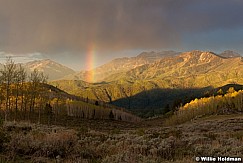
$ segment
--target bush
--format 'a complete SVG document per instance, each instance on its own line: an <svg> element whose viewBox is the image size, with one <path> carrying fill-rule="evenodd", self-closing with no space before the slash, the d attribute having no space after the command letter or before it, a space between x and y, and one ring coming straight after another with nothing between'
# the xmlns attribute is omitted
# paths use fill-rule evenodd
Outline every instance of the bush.
<svg viewBox="0 0 243 163"><path fill-rule="evenodd" d="M65 132L44 134L41 132L37 132L33 133L34 132L24 135L21 133L16 133L16 134L12 136L11 140L8 144L8 148L7 148L11 153L12 157L25 155L38 157L42 156L52 158L56 158L57 156L66 157L72 152L74 152L74 148L77 143L78 138L75 133L71 132Z"/></svg>
<svg viewBox="0 0 243 163"><path fill-rule="evenodd" d="M0 116L0 129L3 125L4 121Z"/></svg>
<svg viewBox="0 0 243 163"><path fill-rule="evenodd" d="M1 129L0 130L0 152L3 152L4 150L4 143L5 143L9 141L9 138L5 132Z"/></svg>

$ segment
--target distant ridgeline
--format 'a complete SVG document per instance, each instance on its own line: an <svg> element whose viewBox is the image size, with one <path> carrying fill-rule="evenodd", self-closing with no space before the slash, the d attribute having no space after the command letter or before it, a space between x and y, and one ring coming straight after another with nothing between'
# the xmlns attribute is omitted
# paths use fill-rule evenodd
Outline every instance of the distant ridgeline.
<svg viewBox="0 0 243 163"><path fill-rule="evenodd" d="M88 98L84 99L67 93L61 90L56 87L46 84L47 78L43 73L35 69L34 71L28 74L24 68L19 64L15 64L14 61L9 58L0 71L0 114L2 119L9 120L24 120L41 123L46 123L50 124L57 123L62 119L65 119L65 117L69 117L91 119L105 119L125 121L136 122L141 119L135 116L121 108L116 107L96 100L89 100Z"/></svg>

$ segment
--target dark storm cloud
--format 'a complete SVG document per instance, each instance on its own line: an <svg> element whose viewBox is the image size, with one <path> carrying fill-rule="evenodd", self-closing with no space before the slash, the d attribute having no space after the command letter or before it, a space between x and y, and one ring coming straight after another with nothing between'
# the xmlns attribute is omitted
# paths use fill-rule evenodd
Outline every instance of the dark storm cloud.
<svg viewBox="0 0 243 163"><path fill-rule="evenodd" d="M215 30L225 30L242 28L243 24L243 1L237 0L176 0L123 0L121 1L111 0L17 0L0 0L0 51L20 53L25 53L38 52L50 54L54 54L62 52L69 52L75 54L85 52L91 42L96 45L97 50L104 51L117 51L127 49L179 48L183 46L184 36L193 35L203 33L211 32Z"/></svg>

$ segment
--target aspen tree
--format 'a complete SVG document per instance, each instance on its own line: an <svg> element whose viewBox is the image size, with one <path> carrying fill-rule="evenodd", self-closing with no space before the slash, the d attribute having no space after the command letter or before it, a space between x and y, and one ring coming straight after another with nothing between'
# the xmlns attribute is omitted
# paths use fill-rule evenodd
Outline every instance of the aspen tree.
<svg viewBox="0 0 243 163"><path fill-rule="evenodd" d="M27 87L25 82L26 82L27 75L26 71L21 64L18 68L18 75L20 83L19 88L19 92L21 99L21 104L20 109L23 114L24 101L24 97L26 94L26 87Z"/></svg>
<svg viewBox="0 0 243 163"><path fill-rule="evenodd" d="M7 120L8 116L11 111L10 105L11 91L11 84L13 84L15 78L16 72L16 65L12 59L10 58L12 57L8 57L6 63L4 65L3 69L1 70L0 71L2 78L3 88L5 96L5 121Z"/></svg>
<svg viewBox="0 0 243 163"><path fill-rule="evenodd" d="M37 97L39 97L41 92L43 91L43 87L42 89L43 85L44 87L43 83L46 83L47 77L42 73L44 72L40 72L36 69L34 69L33 73L32 71L29 77L30 85L30 89L29 89L31 94L30 95L30 100L29 117L31 113L35 111L35 106ZM39 109L39 117L40 115L40 107Z"/></svg>

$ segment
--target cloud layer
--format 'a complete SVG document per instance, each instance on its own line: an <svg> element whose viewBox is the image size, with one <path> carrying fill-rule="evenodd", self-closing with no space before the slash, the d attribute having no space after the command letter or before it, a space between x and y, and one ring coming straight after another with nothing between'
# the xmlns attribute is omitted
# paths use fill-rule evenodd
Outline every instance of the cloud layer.
<svg viewBox="0 0 243 163"><path fill-rule="evenodd" d="M29 53L38 52L50 55L56 55L61 53L77 55L78 54L84 55L90 44L95 44L97 51L104 55L123 50L142 49L188 49L213 47L214 49L231 48L239 48L236 50L242 50L237 45L243 44L243 9L243 1L239 0L205 0L201 1L197 0L185 0L181 1L165 0L124 0L120 1L108 0L42 0L38 1L28 0L0 0L0 51L4 51L14 53ZM226 35L228 41L222 41L223 35Z"/></svg>

